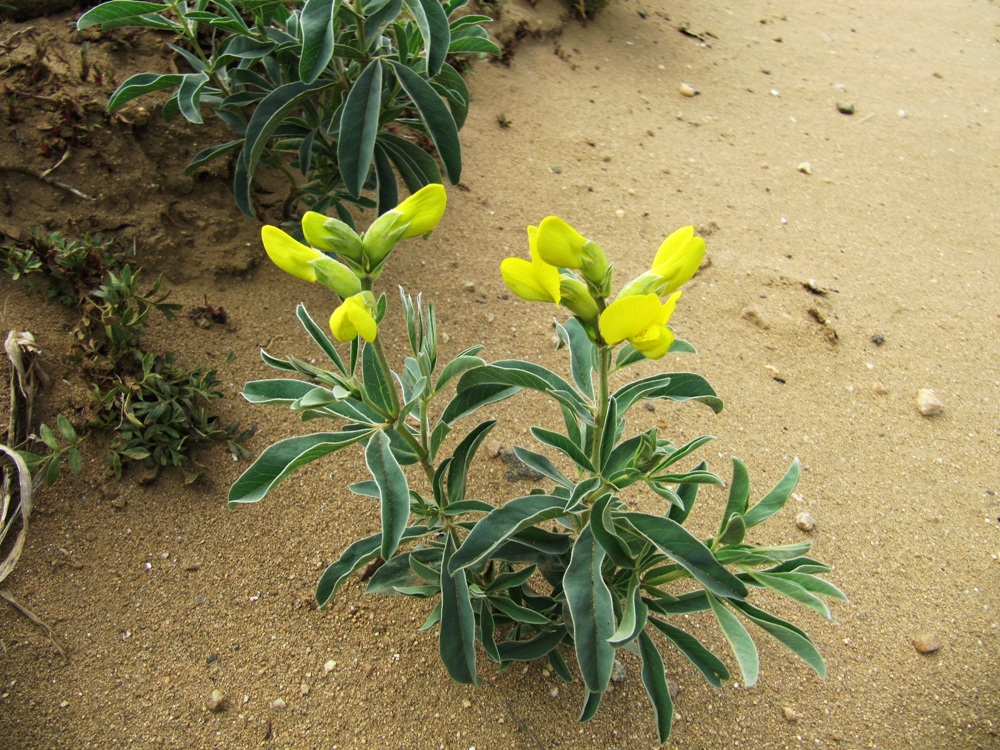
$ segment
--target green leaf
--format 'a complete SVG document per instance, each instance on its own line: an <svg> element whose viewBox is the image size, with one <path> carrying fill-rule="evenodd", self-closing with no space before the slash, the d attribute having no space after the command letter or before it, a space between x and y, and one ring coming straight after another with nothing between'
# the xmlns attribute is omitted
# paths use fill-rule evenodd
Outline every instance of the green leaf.
<svg viewBox="0 0 1000 750"><path fill-rule="evenodd" d="M751 687L756 683L759 673L759 657L755 644L746 629L720 599L709 593L708 600L714 614L724 634L731 646L741 670L746 687Z"/></svg>
<svg viewBox="0 0 1000 750"><path fill-rule="evenodd" d="M548 495L528 495L510 501L500 508L494 510L475 525L451 560L450 573L474 565L484 560L507 539L521 531L542 522L559 517L564 511L564 499Z"/></svg>
<svg viewBox="0 0 1000 750"><path fill-rule="evenodd" d="M145 94L179 86L183 78L182 74L172 74L141 73L132 76L119 86L110 98L107 107L108 114L114 112L130 101Z"/></svg>
<svg viewBox="0 0 1000 750"><path fill-rule="evenodd" d="M368 397L378 410L386 414L392 414L392 399L390 389L394 386L387 382L379 365L374 345L366 342L363 346L361 360L364 386Z"/></svg>
<svg viewBox="0 0 1000 750"><path fill-rule="evenodd" d="M748 594L745 585L722 565L708 548L682 526L671 519L640 513L625 513L621 517L636 534L656 546L662 553L682 566L700 583L715 594L725 598L743 599Z"/></svg>
<svg viewBox="0 0 1000 750"><path fill-rule="evenodd" d="M736 545L742 542L746 532L746 528L742 516L735 514L730 518L728 523L717 539L717 544L724 546Z"/></svg>
<svg viewBox="0 0 1000 750"><path fill-rule="evenodd" d="M434 143L449 179L454 184L459 183L461 172L461 150L454 118L431 86L413 70L397 62L391 61L399 82L416 107L421 119L427 127L429 135Z"/></svg>
<svg viewBox="0 0 1000 750"><path fill-rule="evenodd" d="M595 470L589 458L578 445L562 434L538 427L531 427L530 432L538 441L561 452L574 461L580 469L593 473Z"/></svg>
<svg viewBox="0 0 1000 750"><path fill-rule="evenodd" d="M624 386L613 394L618 402L620 413L624 414L639 399L664 399L680 402L695 400L705 404L718 413L722 410L723 404L712 387L702 376L691 373L676 372L650 376Z"/></svg>
<svg viewBox="0 0 1000 750"><path fill-rule="evenodd" d="M188 176L194 173L197 169L214 160L232 151L243 144L243 139L236 140L206 148L198 152L192 159L185 168L184 175Z"/></svg>
<svg viewBox="0 0 1000 750"><path fill-rule="evenodd" d="M484 592L488 594L507 589L518 587L529 579L537 570L537 566L531 565L519 571L499 574L486 588Z"/></svg>
<svg viewBox="0 0 1000 750"><path fill-rule="evenodd" d="M573 379L580 391L590 399L594 399L594 391L592 375L596 365L597 355L597 348L577 318L573 317L568 320L565 327L557 324L557 331L560 338L569 348L571 368Z"/></svg>
<svg viewBox="0 0 1000 750"><path fill-rule="evenodd" d="M460 393L475 386L484 385L503 385L536 390L549 395L570 408L586 423L594 423L588 406L570 384L551 371L537 364L516 360L502 360L466 372L459 381L457 388Z"/></svg>
<svg viewBox="0 0 1000 750"><path fill-rule="evenodd" d="M595 538L611 559L614 564L620 568L631 569L636 565L626 544L618 535L611 516L610 506L616 499L614 495L607 493L602 496L593 504L590 519L591 530Z"/></svg>
<svg viewBox="0 0 1000 750"><path fill-rule="evenodd" d="M469 94L468 87L463 77L449 64L445 62L435 80L435 87L441 86L444 94L448 101L449 107L457 128L461 130L466 120L469 108Z"/></svg>
<svg viewBox="0 0 1000 750"><path fill-rule="evenodd" d="M617 629L612 636L608 639L610 644L616 647L620 647L631 641L644 630L648 616L648 607L642 600L638 576L633 574L623 613Z"/></svg>
<svg viewBox="0 0 1000 750"><path fill-rule="evenodd" d="M269 140L275 131L295 109L308 99L315 97L322 91L335 85L336 82L321 79L312 83L306 83L295 81L279 86L269 93L256 107L247 126L245 145L237 164L236 174L234 178L234 191L237 204L246 215L253 216L250 188L257 166Z"/></svg>
<svg viewBox="0 0 1000 750"><path fill-rule="evenodd" d="M821 678L826 676L826 667L825 662L813 643L805 633L791 624L745 602L733 602L732 604L755 624L759 626L805 661Z"/></svg>
<svg viewBox="0 0 1000 750"><path fill-rule="evenodd" d="M655 466L650 473L657 474L688 455L706 443L714 439L714 436L700 436L673 451ZM699 472L703 469L694 469Z"/></svg>
<svg viewBox="0 0 1000 750"><path fill-rule="evenodd" d="M385 150L376 142L373 151L376 184L377 202L376 212L380 215L394 208L399 202L397 180L392 164Z"/></svg>
<svg viewBox="0 0 1000 750"><path fill-rule="evenodd" d="M302 37L302 50L299 62L299 79L306 83L312 83L321 75L333 56L335 40L335 18L340 4L339 0L306 0L301 10L300 21Z"/></svg>
<svg viewBox="0 0 1000 750"><path fill-rule="evenodd" d="M774 574L763 572L748 571L748 575L762 586L770 589L817 612L827 619L832 619L827 605L817 596L792 578L790 574Z"/></svg>
<svg viewBox="0 0 1000 750"><path fill-rule="evenodd" d="M427 76L432 77L437 75L443 64L448 51L451 35L448 19L440 0L404 0L418 28L423 39L427 58Z"/></svg>
<svg viewBox="0 0 1000 750"><path fill-rule="evenodd" d="M319 346L342 374L347 375L351 375L346 369L342 360L334 345L319 326L315 322L311 317L303 304L299 303L295 309L296 316L314 342Z"/></svg>
<svg viewBox="0 0 1000 750"><path fill-rule="evenodd" d="M722 535L725 527L734 514L742 516L746 513L750 494L749 474L746 466L742 460L737 457L732 456L733 470L726 507L721 520L718 535Z"/></svg>
<svg viewBox="0 0 1000 750"><path fill-rule="evenodd" d="M447 572L453 568L454 541L447 535L441 565L441 600L442 610L439 635L439 649L440 657L452 679L464 684L477 684L475 645L475 616L469 594L465 571L460 569L454 574Z"/></svg>
<svg viewBox="0 0 1000 750"><path fill-rule="evenodd" d="M585 693L584 704L578 721L582 723L586 722L593 718L599 707L603 694L602 692L592 692L588 690Z"/></svg>
<svg viewBox="0 0 1000 750"><path fill-rule="evenodd" d="M377 137L377 142L385 148L401 173L408 188L411 192L415 192L426 184L442 182L440 171L435 160L426 152L415 144L399 136L390 133L382 132Z"/></svg>
<svg viewBox="0 0 1000 750"><path fill-rule="evenodd" d="M298 400L317 387L313 384L305 381L293 379L266 379L268 380L252 381L246 383L240 395L250 403L259 404L290 404Z"/></svg>
<svg viewBox="0 0 1000 750"><path fill-rule="evenodd" d="M504 596L491 596L486 599L496 608L515 621L535 625L547 625L552 622L549 618L533 610L519 605L509 598Z"/></svg>
<svg viewBox="0 0 1000 750"><path fill-rule="evenodd" d="M143 17L149 14L157 14L169 9L166 5L154 2L146 2L138 0L110 0L89 10L78 19L76 26L78 30L99 24L105 25L112 24L116 26L125 25L147 25L142 23ZM165 18L159 18L169 28L180 28L178 24Z"/></svg>
<svg viewBox="0 0 1000 750"><path fill-rule="evenodd" d="M654 617L648 621L667 638L702 674L708 682L717 688L721 688L723 681L730 679L730 674L724 663L695 637L683 630L658 619Z"/></svg>
<svg viewBox="0 0 1000 750"><path fill-rule="evenodd" d="M451 516L467 513L474 513L483 512L488 513L493 511L496 507L485 502L477 500L463 500L447 504L449 505L441 511L446 515Z"/></svg>
<svg viewBox="0 0 1000 750"><path fill-rule="evenodd" d="M557 676L565 683L573 683L573 676L568 667L564 659L558 650L554 649L547 654L550 665Z"/></svg>
<svg viewBox="0 0 1000 750"><path fill-rule="evenodd" d="M606 415L606 420L603 426L600 448L599 465L603 476L611 473L610 460L614 451L619 432L619 413L624 417L625 410L623 407L619 412L619 404L613 395L609 400Z"/></svg>
<svg viewBox="0 0 1000 750"><path fill-rule="evenodd" d="M470 414L484 406L502 401L516 394L521 389L516 386L507 386L500 384L485 384L469 387L458 392L445 408L438 426L435 431L443 425L450 425L459 419Z"/></svg>
<svg viewBox="0 0 1000 750"><path fill-rule="evenodd" d="M644 686L653 706L656 717L659 742L664 743L668 738L671 730L673 717L673 705L665 675L663 660L652 639L649 634L644 631L639 633L638 644L642 661L641 675Z"/></svg>
<svg viewBox="0 0 1000 750"><path fill-rule="evenodd" d="M462 37L451 40L448 50L448 54L473 53L477 53L498 55L502 52L497 45L488 39L477 37Z"/></svg>
<svg viewBox="0 0 1000 750"><path fill-rule="evenodd" d="M576 485L561 473L555 465L546 457L542 455L521 447L515 446L514 453L520 461L530 468L540 473L566 488L571 488Z"/></svg>
<svg viewBox="0 0 1000 750"><path fill-rule="evenodd" d="M573 636L577 657L584 683L591 693L603 693L606 689L610 679L615 649L609 642L615 631L615 621L611 594L603 578L601 568L605 555L603 548L598 545L588 524L580 534L574 545L570 561L563 578L563 587L572 618Z"/></svg>
<svg viewBox="0 0 1000 750"><path fill-rule="evenodd" d="M414 571L412 562L416 560L426 565L431 565L440 563L442 552L441 547L427 547L397 554L391 559L385 562L374 572L365 590L365 594L399 595L405 590L425 584L428 580ZM410 528L427 528L425 527L409 527L404 535L404 539L410 532ZM376 535L379 539L381 545L381 535Z"/></svg>
<svg viewBox="0 0 1000 750"><path fill-rule="evenodd" d="M490 431L496 426L496 419L482 423L472 430L461 442L456 448L453 454L453 459L448 469L447 490L448 504L465 500L467 474L476 451Z"/></svg>
<svg viewBox="0 0 1000 750"><path fill-rule="evenodd" d="M381 504L381 514L382 532L381 557L387 561L395 552L407 524L410 512L409 491L406 478L390 448L389 436L381 429L369 439L365 452L365 459L368 469L379 488Z"/></svg>
<svg viewBox="0 0 1000 750"><path fill-rule="evenodd" d="M529 662L543 657L551 652L562 642L566 635L566 630L562 625L553 630L544 631L532 639L526 640L508 641L497 644L499 654L501 661L518 661Z"/></svg>
<svg viewBox="0 0 1000 750"><path fill-rule="evenodd" d="M203 119L200 113L200 97L203 89L209 80L208 74L202 72L183 75L177 94L177 99L180 110L186 120L194 124L203 124Z"/></svg>
<svg viewBox="0 0 1000 750"><path fill-rule="evenodd" d="M424 632L430 629L440 621L441 613L441 604L439 601L429 614L423 625L418 629L420 632Z"/></svg>
<svg viewBox="0 0 1000 750"><path fill-rule="evenodd" d="M442 371L435 385L434 392L438 392L453 379L467 371L485 365L485 361L478 357L474 356L466 356L460 355L448 363Z"/></svg>
<svg viewBox="0 0 1000 750"><path fill-rule="evenodd" d="M371 434L371 430L346 430L332 433L317 433L285 439L269 446L257 459L236 481L231 487L228 498L229 507L233 509L237 504L256 502L263 498L275 485L297 468L366 438Z"/></svg>
<svg viewBox="0 0 1000 750"><path fill-rule="evenodd" d="M677 499L681 500L682 506L672 505L667 516L677 523L683 524L691 511L696 501L700 484L679 484L676 491ZM706 462L702 461L692 470L697 471L704 471L707 467Z"/></svg>
<svg viewBox="0 0 1000 750"><path fill-rule="evenodd" d="M352 196L359 196L367 178L373 156L376 137L378 131L382 92L382 65L376 57L360 74L347 96L340 122L340 136L337 147L337 155L339 166L345 185Z"/></svg>
<svg viewBox="0 0 1000 750"><path fill-rule="evenodd" d="M321 608L325 607L346 579L362 566L374 561L378 556L381 538L381 534L376 534L357 541L350 545L337 561L328 566L322 575L318 583L316 593L316 600Z"/></svg>
<svg viewBox="0 0 1000 750"><path fill-rule="evenodd" d="M784 476L764 498L745 513L744 520L748 529L769 518L783 507L797 484L800 474L800 461L796 458Z"/></svg>

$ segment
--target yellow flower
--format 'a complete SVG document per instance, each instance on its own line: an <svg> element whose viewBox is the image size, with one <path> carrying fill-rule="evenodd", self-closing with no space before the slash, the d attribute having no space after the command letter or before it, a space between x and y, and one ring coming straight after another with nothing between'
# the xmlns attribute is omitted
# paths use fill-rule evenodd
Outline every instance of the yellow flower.
<svg viewBox="0 0 1000 750"><path fill-rule="evenodd" d="M501 274L508 287L518 296L528 301L555 302L557 305L560 301L560 275L558 269L542 260L538 254L536 241L538 229L530 225L527 230L529 239L530 262L520 258L506 258L500 265Z"/></svg>
<svg viewBox="0 0 1000 750"><path fill-rule="evenodd" d="M310 282L316 282L316 273L311 264L312 261L326 259L325 255L317 250L302 244L277 227L266 225L261 230L262 241L269 257L280 269L300 279Z"/></svg>
<svg viewBox="0 0 1000 750"><path fill-rule="evenodd" d="M443 184L432 183L425 186L391 210L379 216L364 235L363 242L365 252L373 269L379 265L398 242L405 239L425 234L436 228L445 210L447 198Z"/></svg>
<svg viewBox="0 0 1000 750"><path fill-rule="evenodd" d="M372 296L370 292L359 294L346 298L340 306L335 309L330 319L330 327L334 336L338 341L345 342L351 341L360 335L364 340L370 343L374 341L377 335L377 325L373 313L373 300L367 299Z"/></svg>
<svg viewBox="0 0 1000 750"><path fill-rule="evenodd" d="M359 262L362 258L364 250L361 239L357 233L347 224L337 219L309 210L302 218L301 223L305 238L313 247L325 251L334 252L352 261Z"/></svg>
<svg viewBox="0 0 1000 750"><path fill-rule="evenodd" d="M705 254L705 243L703 238L694 235L694 227L688 226L677 230L665 239L656 253L651 269L627 284L619 293L618 297L654 293L661 296L671 293L692 278L697 271Z"/></svg>
<svg viewBox="0 0 1000 750"><path fill-rule="evenodd" d="M539 255L547 263L557 267L580 270L586 280L603 294L607 293L606 289L610 271L605 254L599 246L585 237L559 217L549 216L541 221L538 228L537 243Z"/></svg>
<svg viewBox="0 0 1000 750"><path fill-rule="evenodd" d="M670 294L693 277L697 271L705 254L705 243L703 238L694 235L694 227L688 226L677 230L665 239L658 250L652 265L652 271L667 282L666 288L658 293L662 295Z"/></svg>
<svg viewBox="0 0 1000 750"><path fill-rule="evenodd" d="M656 294L632 295L618 298L607 307L601 315L599 323L601 334L606 343L613 346L626 339L649 359L659 359L666 354L674 340L673 332L666 326L682 293L676 292L663 304Z"/></svg>

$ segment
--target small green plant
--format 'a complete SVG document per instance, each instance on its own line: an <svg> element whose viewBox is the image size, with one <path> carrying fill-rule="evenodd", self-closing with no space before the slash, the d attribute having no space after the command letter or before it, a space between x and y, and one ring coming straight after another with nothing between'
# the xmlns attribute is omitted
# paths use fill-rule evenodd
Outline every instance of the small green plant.
<svg viewBox="0 0 1000 750"><path fill-rule="evenodd" d="M253 216L252 181L260 164L283 171L290 183L284 207L286 218L298 202L320 213L333 206L344 221L351 221L345 202L367 207L376 205L361 192L374 189L380 214L397 203L397 174L411 192L441 179L439 167L421 144L433 147L448 179L457 184L462 167L458 133L469 110L469 89L447 57L462 54L498 54L483 28L489 17L457 13L469 0L312 0L285 2L262 0L169 0L163 3L134 0L109 0L84 13L77 25L80 29L99 24L106 30L126 26L164 30L176 35L178 43L169 45L191 72L167 74L143 73L127 79L113 94L107 107L111 113L137 97L156 91L172 91L163 112L168 119L178 113L194 124L203 122L202 108L206 105L234 131L235 139L200 151L188 166L188 173L225 154L237 154L233 184L236 201L242 212Z"/></svg>
<svg viewBox="0 0 1000 750"><path fill-rule="evenodd" d="M29 240L4 249L5 257L5 270L15 280L33 272L43 272L49 284L48 296L68 307L75 307L80 303L79 295L97 285L107 270L120 267L124 259L130 257L130 252L117 252L112 249L111 240L88 234L81 240L66 239L61 232L44 233L39 228L35 227L30 230Z"/></svg>
<svg viewBox="0 0 1000 750"><path fill-rule="evenodd" d="M844 599L838 588L816 576L829 568L807 556L809 541L777 546L753 546L747 533L782 509L799 479L798 460L768 493L752 505L747 467L736 457L716 534L703 541L684 528L702 485L722 485L723 480L691 456L712 437L702 436L676 446L655 428L629 435L626 419L630 410L647 399L702 403L718 413L723 404L705 378L689 372L666 372L633 379L621 376L639 362L694 350L667 326L680 297L679 287L696 273L706 247L689 226L666 238L648 271L612 294L612 269L602 249L556 216L528 229L530 260L509 257L500 265L504 281L519 298L563 306L572 316L556 329L569 354L570 380L538 364L515 359L486 363L477 345L440 364L434 306L401 293L409 353L394 371L382 343L386 296L374 297L373 285L397 241L433 230L445 209L444 188L435 184L421 190L359 235L338 220L306 214L302 224L308 247L273 226L264 228L264 247L275 264L298 278L327 285L343 299L329 320L334 338L351 346L343 356L301 305L296 311L301 324L332 363L329 369L261 353L267 365L300 377L247 382L242 395L253 403L287 405L307 419L337 420L340 428L284 439L267 448L230 489L230 505L259 501L296 468L352 445L360 445L371 479L348 486L349 492L378 501L382 531L352 543L319 579L316 598L324 607L355 570L380 560L366 591L436 600L422 629L439 628L439 655L452 679L475 684L480 652L504 669L516 662L545 659L563 680L574 680L564 654L573 654L585 688L581 722L593 717L608 687L617 650L637 653L662 742L670 733L673 709L660 648L675 647L715 687L731 677L727 665L691 632L687 614L709 611L731 646L746 686L755 684L759 670L758 652L745 622L764 630L823 676L826 664L803 630L751 603L754 589L768 589L830 617L822 596ZM515 447L516 456L549 484L514 499L469 497L469 478L477 450L497 423L491 418L452 437L464 419L527 388L550 398L563 414L562 430L533 426L530 433L548 455L526 447Z"/></svg>
<svg viewBox="0 0 1000 750"><path fill-rule="evenodd" d="M155 309L171 321L181 306L170 301L160 276L146 289L142 272L126 262L135 252L116 252L109 241L88 236L81 240L68 240L58 233L45 235L33 230L29 243L7 248L7 270L16 279L30 272L43 273L49 282L49 296L77 308L81 317L73 332L74 344L70 359L81 366L91 394L95 413L87 426L110 435L109 460L116 475L120 476L127 465L137 462L159 474L166 465L180 466L190 458L192 449L223 441L235 456L246 457L248 453L242 444L252 432L238 433L237 425L225 426L206 410L212 401L222 397L214 370L187 370L176 365L172 355L146 352L141 340L150 315ZM45 452L21 452L32 472L42 472L49 483L56 479L64 458L74 473L80 469L80 439L68 419L59 414L57 432L42 424L37 432Z"/></svg>

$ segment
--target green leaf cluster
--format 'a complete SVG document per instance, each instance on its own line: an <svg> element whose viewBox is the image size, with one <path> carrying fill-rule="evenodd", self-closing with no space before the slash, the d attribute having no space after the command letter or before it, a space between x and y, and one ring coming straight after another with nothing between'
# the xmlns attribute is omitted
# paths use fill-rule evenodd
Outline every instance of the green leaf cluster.
<svg viewBox="0 0 1000 750"><path fill-rule="evenodd" d="M140 96L159 91L171 92L163 111L166 118L179 114L192 123L201 124L206 107L233 131L233 139L198 152L187 168L188 173L226 154L235 157L233 190L238 207L249 216L255 213L251 184L261 164L283 171L290 183L284 207L287 218L297 203L323 214L332 206L343 221L352 222L345 203L386 211L398 203L397 178L412 192L429 183L442 181L439 162L450 182L458 183L462 164L458 134L469 109L469 90L449 58L456 55L500 53L483 28L488 16L457 13L469 0L309 0L282 3L253 0L171 0L163 3L134 0L107 0L79 17L77 28L149 28L172 32L176 41L168 46L183 59L187 72L163 74L148 72L129 77L112 95L107 108L111 113ZM375 201L363 194L374 191Z"/></svg>
<svg viewBox="0 0 1000 750"><path fill-rule="evenodd" d="M809 542L763 548L747 541L748 531L780 510L796 486L800 471L797 459L777 485L752 504L748 471L737 458L717 534L701 540L684 527L703 485L724 485L723 480L691 456L712 437L702 436L676 446L655 428L632 435L627 428L628 412L647 400L701 403L718 413L723 404L710 384L696 373L667 372L631 380L614 391L608 386L611 372L630 368L639 358L625 345L612 365L613 349L594 340L575 317L558 329L569 357L569 379L537 364L519 360L484 361L475 346L439 367L434 306L402 295L409 351L398 371L390 368L379 337L371 344L354 343L343 357L300 305L297 317L331 363L328 369L294 358L280 359L263 352L264 362L295 377L249 382L242 393L250 402L289 406L307 420L326 418L339 422L338 430L285 439L268 448L230 489L230 505L258 501L296 468L354 444L360 445L371 479L347 488L379 503L382 531L352 544L323 573L317 589L318 604L325 606L354 571L381 559L366 588L369 593L410 596L435 601L423 629L438 628L440 657L451 678L464 683L477 683L477 660L483 656L505 669L516 662L545 659L563 679L574 679L565 657L572 654L586 690L580 720L592 718L607 690L617 650L626 649L641 658L643 683L651 701L661 742L670 734L673 707L664 672L663 648L675 648L716 688L731 676L725 662L685 628L690 612L710 611L730 645L745 685L756 683L760 662L751 627L776 639L822 676L826 665L811 640L799 627L750 603L754 589L768 589L830 617L822 597L844 599L842 592L816 575L829 569L808 557ZM544 487L499 504L468 495L476 453L496 423L492 418L463 429L462 420L526 389L553 400L564 417L561 431L535 427L530 432L539 445L514 449L519 460L542 475ZM642 488L663 501L659 514L634 510L627 497ZM675 351L692 350L681 341Z"/></svg>

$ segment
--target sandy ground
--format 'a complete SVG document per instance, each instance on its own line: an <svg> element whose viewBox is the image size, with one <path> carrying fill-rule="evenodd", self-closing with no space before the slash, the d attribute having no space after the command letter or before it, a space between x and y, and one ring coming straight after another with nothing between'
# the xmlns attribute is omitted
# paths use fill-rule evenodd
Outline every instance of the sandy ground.
<svg viewBox="0 0 1000 750"><path fill-rule="evenodd" d="M982 0L843 3L670 3L614 2L591 23L569 22L559 36L527 39L506 66L479 64L469 78L474 101L463 137L465 170L444 220L429 241L409 243L383 280L437 300L448 354L483 340L489 357L528 356L565 369L551 342L551 309L508 296L496 269L502 257L527 254L524 226L556 213L602 244L624 280L643 270L667 232L692 223L706 236L711 264L690 284L672 323L701 353L665 365L705 374L727 403L721 416L692 404L646 414L679 437L708 432L718 437L704 456L725 473L731 454L747 460L758 498L796 455L806 468L795 501L753 540L772 544L802 539L795 513L815 516L814 550L851 601L834 607L834 622L790 608L785 612L812 635L829 663L827 680L763 640L761 681L752 690L733 683L716 692L677 653L668 656L667 671L680 685L673 748L1000 748L1000 594L997 589L1000 516L1000 389L998 207L1000 203L1000 5ZM308 606L318 574L351 540L376 529L377 511L342 487L365 476L359 455L312 464L256 506L227 511L224 493L243 468L222 451L205 454L206 481L190 487L174 474L149 487L111 480L96 449L81 475L40 493L27 551L7 584L14 595L50 623L71 648L65 662L38 629L6 605L0 607L0 743L4 748L167 747L194 748L650 748L656 745L652 716L633 660L592 723L576 724L582 691L533 666L498 675L484 664L480 689L451 684L437 659L436 635L416 632L427 611L421 603L365 596L358 581L346 585L326 614ZM179 166L201 146L179 139L176 173L150 175L150 220L166 205L183 217L215 212L207 232L193 231L175 258L141 242L151 267L165 270L179 302L200 305L204 294L231 313L229 327L157 326L152 337L186 359L219 367L226 393L219 412L259 429L252 450L304 429L286 412L249 407L236 395L245 380L270 376L256 350L313 356L292 315L298 300L324 318L331 300L257 260L256 229L239 219L223 194L214 208L184 189ZM43 347L61 351L66 319L3 279L3 327L35 330ZM64 193L26 207L7 176L5 231L46 214L83 221L80 204ZM539 404L528 397L502 407L499 445L526 444ZM481 497L500 497L525 489L508 483L500 463L483 458L473 482ZM510 3L506 11L559 28L561 8L545 0L530 11ZM926 418L915 407L919 388L937 391L944 413ZM922 656L911 641L924 633L940 639L941 650ZM712 626L694 619L698 635L727 654ZM224 711L210 714L205 701L215 688L227 696ZM712 524L724 497L703 499L704 524ZM701 93L682 97L682 82Z"/></svg>

